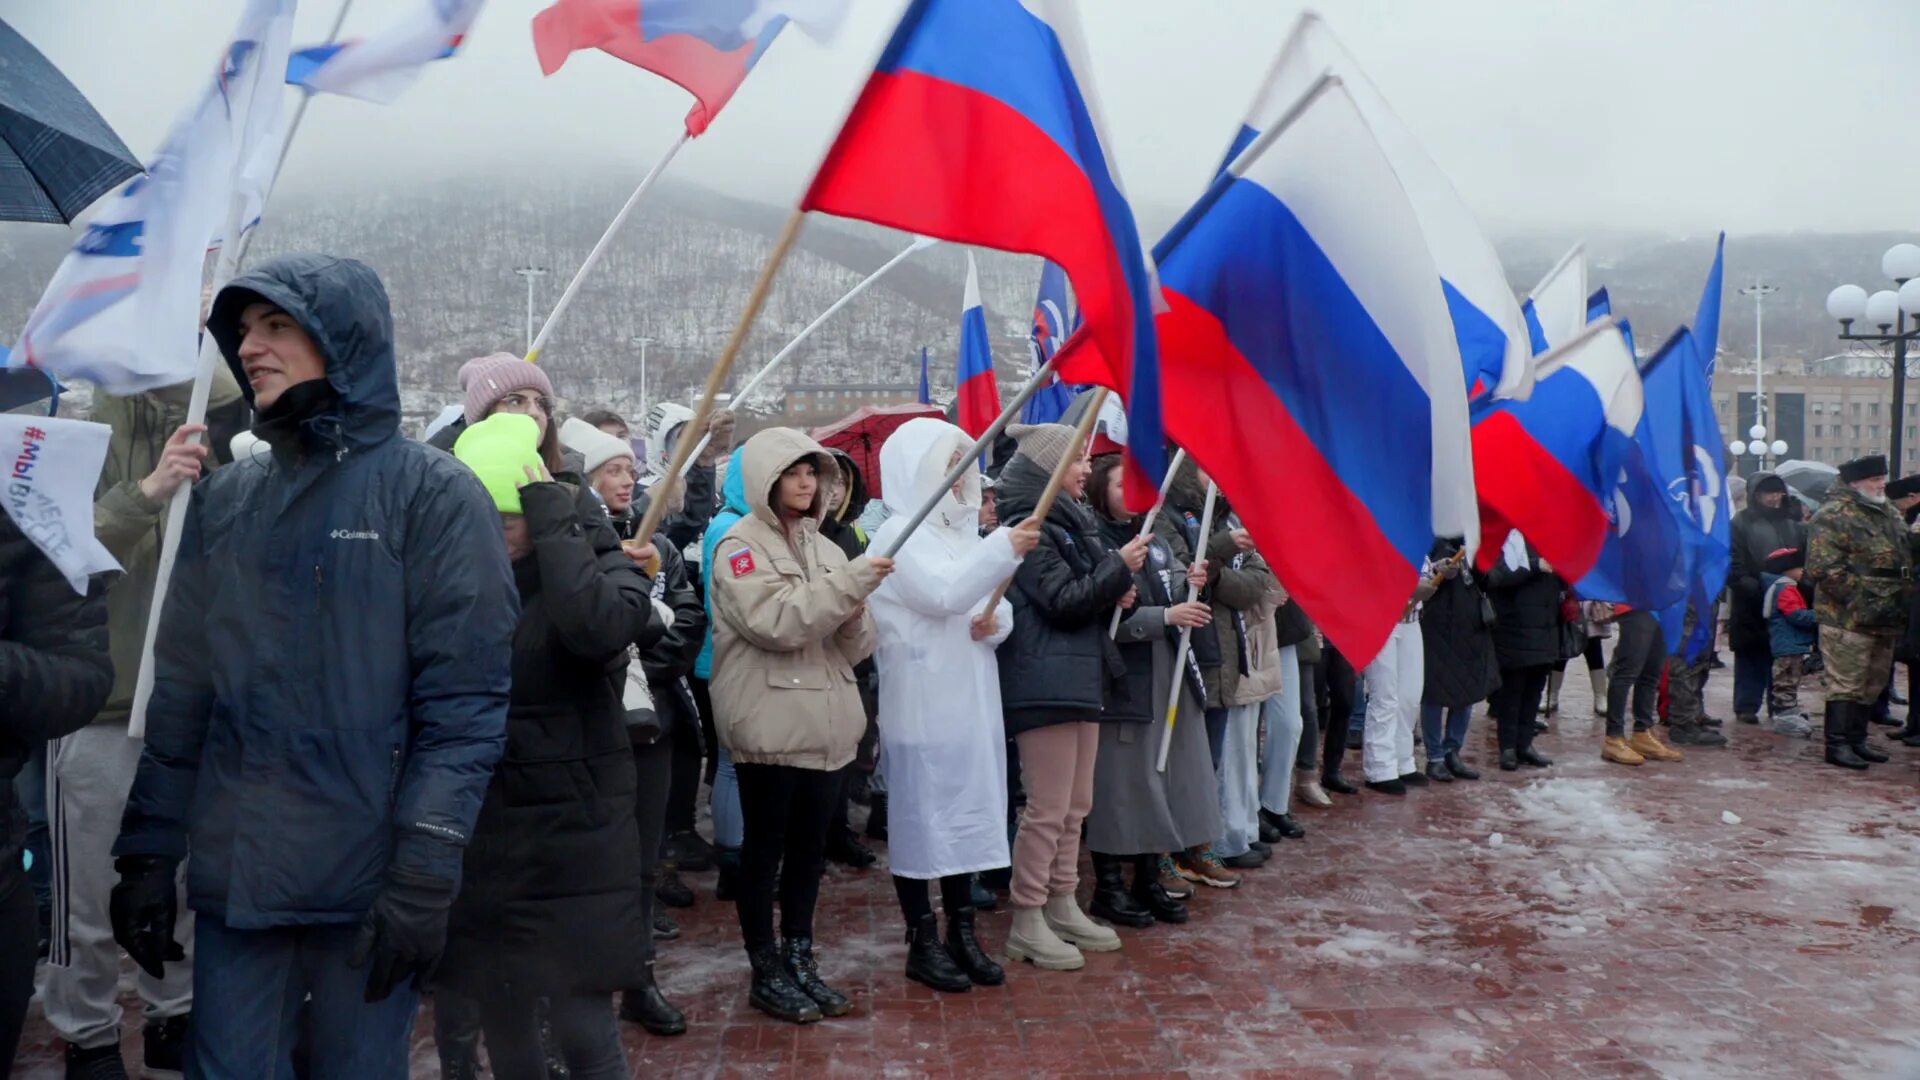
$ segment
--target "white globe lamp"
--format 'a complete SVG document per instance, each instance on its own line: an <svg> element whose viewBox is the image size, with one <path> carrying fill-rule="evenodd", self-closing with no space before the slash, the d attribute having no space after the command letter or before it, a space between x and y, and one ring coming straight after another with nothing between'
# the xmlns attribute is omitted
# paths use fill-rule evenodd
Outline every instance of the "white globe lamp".
<svg viewBox="0 0 1920 1080"><path fill-rule="evenodd" d="M1894 290L1880 290L1869 296L1866 303L1865 319L1871 324L1882 327L1889 327L1896 321L1900 309L1898 295Z"/></svg>
<svg viewBox="0 0 1920 1080"><path fill-rule="evenodd" d="M1735 440L1729 444L1728 449L1732 456L1737 457L1744 456L1748 448L1746 443L1739 440Z"/></svg>
<svg viewBox="0 0 1920 1080"><path fill-rule="evenodd" d="M1900 308L1911 318L1920 319L1920 278L1909 279L1897 292Z"/></svg>
<svg viewBox="0 0 1920 1080"><path fill-rule="evenodd" d="M1832 318L1843 323L1858 320L1864 316L1868 297L1866 291L1862 287L1855 285L1842 285L1831 291L1826 301L1826 310Z"/></svg>
<svg viewBox="0 0 1920 1080"><path fill-rule="evenodd" d="M1772 455L1777 457L1785 455L1789 449L1787 443L1783 440L1774 440L1769 448Z"/></svg>
<svg viewBox="0 0 1920 1080"><path fill-rule="evenodd" d="M1757 423L1748 429L1748 438L1757 442L1764 440L1766 436L1766 428L1762 425Z"/></svg>
<svg viewBox="0 0 1920 1080"><path fill-rule="evenodd" d="M1912 243L1901 243L1893 246L1883 256L1882 269L1887 277L1897 282L1903 282L1914 279L1920 279L1920 247Z"/></svg>

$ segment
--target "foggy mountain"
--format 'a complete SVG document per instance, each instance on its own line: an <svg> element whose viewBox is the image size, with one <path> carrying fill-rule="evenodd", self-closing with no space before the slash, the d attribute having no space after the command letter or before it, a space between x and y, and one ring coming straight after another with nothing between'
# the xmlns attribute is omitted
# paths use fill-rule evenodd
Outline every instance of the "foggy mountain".
<svg viewBox="0 0 1920 1080"><path fill-rule="evenodd" d="M417 419L458 398L456 368L469 357L525 348L526 286L513 268L531 264L552 271L535 283L535 328L628 192L624 183L560 177L536 187L510 187L493 177L396 191L364 189L276 201L248 259L313 249L356 256L380 271L392 296L407 413ZM606 404L632 414L640 402L636 335L648 334L650 400L687 400L696 392L730 332L786 211L668 182L642 204L584 287L542 357L563 400L574 409ZM936 398L951 396L965 263L964 249L943 245L915 255L823 327L751 403L764 411L779 408L779 388L791 383L903 385L917 381L920 346L928 346ZM1770 357L1817 357L1840 350L1822 303L1831 286L1850 280L1877 289L1878 259L1895 235L1794 234L1730 238L1721 345L1731 355L1752 355L1752 303L1734 291L1757 271L1782 289L1767 304L1766 350ZM815 216L779 276L730 384L737 387L814 317L911 239L891 230ZM1678 324L1691 321L1712 252L1712 236L1674 238L1621 232L1587 236L1593 287L1608 286L1616 312L1631 318L1642 349L1651 350ZM1011 393L1027 368L1026 327L1038 278L1038 259L976 250L1002 390ZM12 341L73 236L63 229L15 225L0 228L0 341ZM1502 257L1517 291L1528 288L1559 259L1569 239L1517 234L1500 242Z"/></svg>

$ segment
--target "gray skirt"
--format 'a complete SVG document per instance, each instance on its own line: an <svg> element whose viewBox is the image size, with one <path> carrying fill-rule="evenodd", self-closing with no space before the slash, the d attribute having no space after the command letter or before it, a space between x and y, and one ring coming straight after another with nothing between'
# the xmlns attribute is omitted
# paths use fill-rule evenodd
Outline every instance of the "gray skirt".
<svg viewBox="0 0 1920 1080"><path fill-rule="evenodd" d="M1204 713L1189 693L1184 691L1169 751L1167 769L1163 774L1155 768L1164 728L1162 723L1107 722L1101 725L1095 775L1093 806L1087 820L1087 848L1096 853L1119 856L1176 852L1215 841L1222 834L1217 782L1208 742Z"/></svg>

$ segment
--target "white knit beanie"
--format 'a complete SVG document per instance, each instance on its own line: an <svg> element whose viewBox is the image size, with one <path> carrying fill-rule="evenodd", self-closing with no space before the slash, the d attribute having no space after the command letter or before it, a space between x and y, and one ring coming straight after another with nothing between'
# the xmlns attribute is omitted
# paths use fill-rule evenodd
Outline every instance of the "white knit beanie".
<svg viewBox="0 0 1920 1080"><path fill-rule="evenodd" d="M585 472L590 475L603 464L618 457L635 458L634 451L629 443L605 432L577 417L570 417L562 425L559 433L563 447L583 455Z"/></svg>

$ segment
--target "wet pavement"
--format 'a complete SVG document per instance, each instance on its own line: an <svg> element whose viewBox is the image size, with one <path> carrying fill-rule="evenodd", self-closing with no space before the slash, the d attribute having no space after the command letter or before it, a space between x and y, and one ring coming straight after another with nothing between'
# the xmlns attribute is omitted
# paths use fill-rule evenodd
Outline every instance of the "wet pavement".
<svg viewBox="0 0 1920 1080"><path fill-rule="evenodd" d="M1567 684L1564 715L1536 745L1557 761L1552 770L1498 773L1487 725L1476 715L1468 755L1486 777L1392 797L1367 793L1296 811L1309 837L1277 845L1276 858L1236 890L1197 897L1190 925L1123 932L1122 952L1092 955L1078 974L1013 967L1007 987L945 996L905 981L899 911L883 870L830 869L817 926L825 975L855 999L855 1015L800 1029L768 1020L746 1006L746 966L729 907L711 900L712 874L689 876L702 895L696 909L675 913L686 934L661 946L660 982L692 1022L687 1036L655 1040L624 1024L636 1077L961 1077L1066 1076L1567 1078L1572 1077L1920 1077L1920 751L1893 747L1894 762L1857 775L1822 765L1818 744L1731 722L1729 671L1710 680L1710 711L1728 717L1729 748L1686 751L1686 761L1629 768L1603 763L1584 676ZM57 1048L36 1017L16 1075L56 1076ZM425 1018L416 1033L415 1076L439 1075ZM982 935L996 952L1008 922L1004 912L982 916Z"/></svg>

